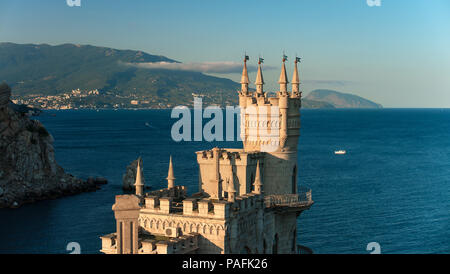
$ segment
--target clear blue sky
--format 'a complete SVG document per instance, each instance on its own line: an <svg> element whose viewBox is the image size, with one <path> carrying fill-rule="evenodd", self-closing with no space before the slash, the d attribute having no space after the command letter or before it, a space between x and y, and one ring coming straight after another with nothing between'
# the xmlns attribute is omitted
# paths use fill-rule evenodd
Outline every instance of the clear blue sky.
<svg viewBox="0 0 450 274"><path fill-rule="evenodd" d="M450 0L381 0L381 7L369 7L365 0L297 0L291 1L239 0L168 0L160 1L138 0L81 0L82 7L68 7L65 0L0 0L0 42L61 44L66 43L89 44L124 49L142 50L152 54L164 55L182 62L241 61L244 50L250 55L251 62L255 63L259 53L264 57L266 66L279 67L283 50L292 60L296 53L303 58L301 77L304 81L303 89L305 94L316 88L329 88L357 94L389 107L450 107ZM279 69L263 71L268 89L276 89L279 73ZM223 74L218 76L239 80L239 74ZM292 63L288 67L290 77L292 72ZM254 80L254 72L249 76Z"/></svg>

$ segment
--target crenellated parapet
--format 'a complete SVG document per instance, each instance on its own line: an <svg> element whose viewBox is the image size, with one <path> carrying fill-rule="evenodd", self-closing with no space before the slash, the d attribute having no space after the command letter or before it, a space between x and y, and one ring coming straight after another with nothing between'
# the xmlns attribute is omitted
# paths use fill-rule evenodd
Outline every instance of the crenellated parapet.
<svg viewBox="0 0 450 274"><path fill-rule="evenodd" d="M162 236L155 236L144 232L139 234L137 254L187 254L194 253L199 247L199 240L200 234L195 232L186 234L175 238L171 238ZM117 233L113 233L100 237L102 241L102 247L101 252L107 254L118 254L117 239Z"/></svg>
<svg viewBox="0 0 450 274"><path fill-rule="evenodd" d="M172 188L166 188L153 191L145 193L145 197L159 197L157 198L166 197L170 197L174 199L181 199L186 197L187 195L187 187L185 186L175 186Z"/></svg>
<svg viewBox="0 0 450 274"><path fill-rule="evenodd" d="M236 197L234 203L226 200L215 200L207 199L189 198L185 199L180 203L175 203L171 197L161 197L151 196L145 197L145 203L141 210L141 215L152 214L171 214L175 217L191 217L212 219L225 220L228 218L244 212L263 208L263 195L259 195L254 193L251 193Z"/></svg>

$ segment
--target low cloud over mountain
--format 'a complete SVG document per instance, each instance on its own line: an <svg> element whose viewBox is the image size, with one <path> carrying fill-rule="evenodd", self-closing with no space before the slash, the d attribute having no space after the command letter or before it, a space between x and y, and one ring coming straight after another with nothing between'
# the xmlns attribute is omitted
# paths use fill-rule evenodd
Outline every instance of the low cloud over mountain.
<svg viewBox="0 0 450 274"><path fill-rule="evenodd" d="M212 62L185 63L181 63L169 62L161 61L163 62L149 62L125 63L125 65L145 69L161 69L183 71L189 71L205 73L230 74L231 73L242 73L242 63L228 61ZM253 65L248 65L248 71L251 72L256 71L257 67ZM273 69L275 68L271 66L264 66L264 70Z"/></svg>

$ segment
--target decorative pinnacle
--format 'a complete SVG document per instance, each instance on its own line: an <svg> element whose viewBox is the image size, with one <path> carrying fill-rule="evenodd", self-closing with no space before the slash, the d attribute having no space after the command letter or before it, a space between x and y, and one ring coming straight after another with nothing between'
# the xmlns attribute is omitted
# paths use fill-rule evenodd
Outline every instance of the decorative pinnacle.
<svg viewBox="0 0 450 274"><path fill-rule="evenodd" d="M255 179L255 186L260 186L262 185L261 181L260 166L259 159L257 162L256 172Z"/></svg>
<svg viewBox="0 0 450 274"><path fill-rule="evenodd" d="M249 57L246 55L245 54L244 61L244 65L241 78L241 82L239 82L243 85L248 85L249 83L248 77L248 73L246 63L247 60L249 60ZM243 87L243 91L247 91L247 86Z"/></svg>
<svg viewBox="0 0 450 274"><path fill-rule="evenodd" d="M170 156L169 167L167 180L175 180L176 178L175 179L174 174L172 160L172 156Z"/></svg>
<svg viewBox="0 0 450 274"><path fill-rule="evenodd" d="M141 157L138 158L138 159L136 175L135 186L143 186L144 184L142 182L142 176L141 172L142 173L140 165L141 159Z"/></svg>
<svg viewBox="0 0 450 274"><path fill-rule="evenodd" d="M280 90L286 92L286 84L289 83L288 80L285 65L285 61L287 60L287 56L283 54L282 65L280 76L278 83L280 84Z"/></svg>
<svg viewBox="0 0 450 274"><path fill-rule="evenodd" d="M294 63L294 65L295 63L293 76L292 79L293 88L294 86L296 87L296 91L298 91L298 84L300 84L298 69L297 63L301 62L301 58L297 57Z"/></svg>
<svg viewBox="0 0 450 274"><path fill-rule="evenodd" d="M264 60L263 58L259 58L258 65L258 69L255 84L261 87L258 89L257 87L257 92L260 93L262 93L262 86L264 83L262 72L261 64L262 64Z"/></svg>

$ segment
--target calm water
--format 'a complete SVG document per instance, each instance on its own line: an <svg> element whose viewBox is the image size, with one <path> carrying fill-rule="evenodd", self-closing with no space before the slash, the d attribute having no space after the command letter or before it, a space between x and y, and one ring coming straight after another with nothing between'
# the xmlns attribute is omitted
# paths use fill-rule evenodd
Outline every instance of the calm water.
<svg viewBox="0 0 450 274"><path fill-rule="evenodd" d="M407 110L385 109L381 110L302 110L302 125L299 149L299 184L313 189L314 206L299 217L299 244L309 246L317 253L368 253L365 248L369 242L379 242L383 253L450 253L450 110ZM169 111L56 111L46 113L39 118L54 136L57 161L69 172L83 179L91 175L107 177L110 182L99 191L28 205L16 210L0 210L0 253L67 253L66 247L69 242L79 242L83 253L98 253L101 244L99 236L114 231L115 225L111 207L114 202L114 195L122 193L121 179L127 164L141 155L144 161L144 175L147 183L156 188L165 186L169 154L173 155L176 183L187 185L191 193L197 190L197 166L194 152L218 145L222 147L240 147L240 143L222 143L218 144L194 142L175 143L169 138L172 122ZM333 152L339 149L347 149L347 155L337 157ZM151 124L151 128L145 126L146 121ZM48 113L57 113L54 118Z"/></svg>

